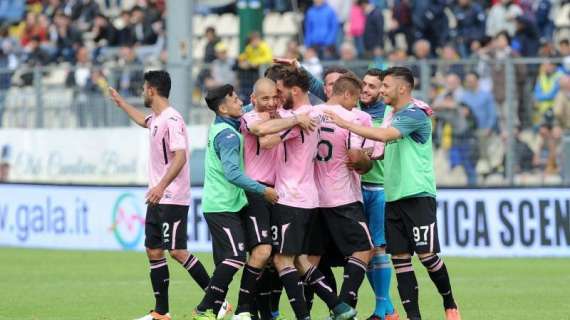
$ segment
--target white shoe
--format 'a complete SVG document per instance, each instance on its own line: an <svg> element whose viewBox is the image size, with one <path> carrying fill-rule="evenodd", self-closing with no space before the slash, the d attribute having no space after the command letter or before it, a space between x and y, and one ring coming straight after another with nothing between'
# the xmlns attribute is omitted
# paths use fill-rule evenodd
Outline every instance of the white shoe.
<svg viewBox="0 0 570 320"><path fill-rule="evenodd" d="M224 300L224 301L217 315L217 320L222 320L226 315L232 311L232 306L229 302L228 300Z"/></svg>
<svg viewBox="0 0 570 320"><path fill-rule="evenodd" d="M247 312L242 312L242 313L235 315L232 318L232 320L252 320L251 313Z"/></svg>
<svg viewBox="0 0 570 320"><path fill-rule="evenodd" d="M150 313L140 318L134 319L137 320L158 320L156 319L163 320L171 320L171 317L169 313L168 313L164 315L160 315L157 313L153 311L150 312Z"/></svg>

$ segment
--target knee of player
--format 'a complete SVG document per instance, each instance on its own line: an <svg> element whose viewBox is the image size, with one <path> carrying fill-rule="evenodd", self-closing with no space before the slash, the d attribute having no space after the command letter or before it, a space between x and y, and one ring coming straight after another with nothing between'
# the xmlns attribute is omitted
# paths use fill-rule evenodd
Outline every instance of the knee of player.
<svg viewBox="0 0 570 320"><path fill-rule="evenodd" d="M171 257L180 262L184 261L187 257L188 256L188 252L185 250L170 250L169 253Z"/></svg>
<svg viewBox="0 0 570 320"><path fill-rule="evenodd" d="M252 251L250 259L257 261L261 263L265 263L269 258L271 254L271 246L269 245L257 245Z"/></svg>
<svg viewBox="0 0 570 320"><path fill-rule="evenodd" d="M164 258L164 252L162 249L158 249L146 248L147 257L151 260L159 260L163 258Z"/></svg>

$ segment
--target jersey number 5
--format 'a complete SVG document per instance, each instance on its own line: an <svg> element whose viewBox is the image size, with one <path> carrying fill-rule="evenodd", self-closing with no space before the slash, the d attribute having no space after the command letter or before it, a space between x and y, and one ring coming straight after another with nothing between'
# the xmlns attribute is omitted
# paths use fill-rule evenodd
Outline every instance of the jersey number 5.
<svg viewBox="0 0 570 320"><path fill-rule="evenodd" d="M325 139L321 139L318 144L317 147L317 154L316 159L319 161L327 162L328 161L332 158L333 148L333 146L331 142ZM327 132L334 133L334 128L325 127L321 127L320 129L321 133L322 131ZM321 149L327 149L325 150L327 151L322 154L321 153ZM323 146L323 148L320 147Z"/></svg>

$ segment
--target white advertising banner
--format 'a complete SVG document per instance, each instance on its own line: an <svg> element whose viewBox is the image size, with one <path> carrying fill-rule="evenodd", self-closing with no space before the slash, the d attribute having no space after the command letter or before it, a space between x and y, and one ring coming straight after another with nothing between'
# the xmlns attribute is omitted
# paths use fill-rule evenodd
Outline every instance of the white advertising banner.
<svg viewBox="0 0 570 320"><path fill-rule="evenodd" d="M94 187L0 184L0 246L64 249L129 250L144 250L144 223L146 208L144 201L145 188ZM540 257L549 256L570 257L570 188L550 189L439 189L438 200L438 224L439 238L443 254L450 256L507 257ZM201 208L201 188L192 188L192 196L188 219L189 249L195 251L211 251L210 238Z"/></svg>
<svg viewBox="0 0 570 320"><path fill-rule="evenodd" d="M144 226L146 211L145 198L146 188L91 187L34 185L0 184L0 246L63 249L124 250L144 250ZM211 251L211 245L206 223L201 212L201 188L193 188L191 192L192 196L188 217L188 243L190 251Z"/></svg>
<svg viewBox="0 0 570 320"><path fill-rule="evenodd" d="M34 130L14 129L2 129L0 136L0 149L4 151L0 162L9 162L9 181L18 182L30 182L90 184L145 184L147 180L147 163L149 146L148 141L148 130L137 127L124 128L78 129L38 129ZM206 147L208 126L188 126L188 134L190 145L190 150Z"/></svg>

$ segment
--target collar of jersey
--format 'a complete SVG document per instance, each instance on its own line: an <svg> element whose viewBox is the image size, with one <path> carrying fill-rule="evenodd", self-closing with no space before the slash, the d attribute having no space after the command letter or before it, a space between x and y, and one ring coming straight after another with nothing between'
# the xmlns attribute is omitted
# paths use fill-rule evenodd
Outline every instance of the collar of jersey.
<svg viewBox="0 0 570 320"><path fill-rule="evenodd" d="M240 123L240 119L238 118L226 117L218 115L217 115L215 119L215 122L216 124L221 123L225 123L233 127L234 129L239 130Z"/></svg>
<svg viewBox="0 0 570 320"><path fill-rule="evenodd" d="M377 101L377 102L369 106L363 106L363 104L361 104L361 110L368 113L373 119L382 118L384 117L384 114L386 106L382 101Z"/></svg>

